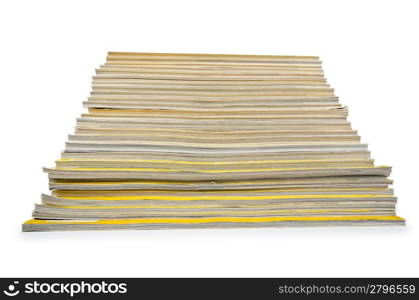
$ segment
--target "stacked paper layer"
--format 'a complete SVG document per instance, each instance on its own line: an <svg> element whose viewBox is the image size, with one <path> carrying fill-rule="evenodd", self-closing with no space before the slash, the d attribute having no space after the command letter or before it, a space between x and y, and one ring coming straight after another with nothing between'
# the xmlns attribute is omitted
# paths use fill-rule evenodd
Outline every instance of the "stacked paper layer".
<svg viewBox="0 0 419 300"><path fill-rule="evenodd" d="M70 135L64 152L54 168L45 169L49 176L51 195L42 195L42 204L36 205L33 215L34 219L23 224L23 231L121 229L160 229L167 228L321 226L344 225L402 225L405 221L395 215L396 199L390 186L390 167L375 166L366 145L361 143L358 135L347 120L347 109L341 106L331 87L327 83L318 57L304 56L275 56L129 53L110 52L106 63L97 69L93 81L91 95L84 104L89 110L78 119L75 134Z"/></svg>

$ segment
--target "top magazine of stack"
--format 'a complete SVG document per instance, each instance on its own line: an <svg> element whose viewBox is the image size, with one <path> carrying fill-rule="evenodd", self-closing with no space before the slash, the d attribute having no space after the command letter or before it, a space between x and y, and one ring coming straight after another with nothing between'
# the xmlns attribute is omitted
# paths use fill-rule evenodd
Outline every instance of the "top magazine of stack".
<svg viewBox="0 0 419 300"><path fill-rule="evenodd" d="M33 213L33 218L23 224L23 231L106 230L139 229L339 226L365 226L404 225L406 221L395 214L396 200L391 187L390 167L375 165L366 144L361 143L359 136L347 120L347 108L341 106L333 90L326 81L319 58L315 56L243 55L109 52L105 63L99 67L93 77L91 94L84 103L86 110L77 120L75 132L69 136L63 152L55 166L44 169L49 177L50 194L43 194Z"/></svg>

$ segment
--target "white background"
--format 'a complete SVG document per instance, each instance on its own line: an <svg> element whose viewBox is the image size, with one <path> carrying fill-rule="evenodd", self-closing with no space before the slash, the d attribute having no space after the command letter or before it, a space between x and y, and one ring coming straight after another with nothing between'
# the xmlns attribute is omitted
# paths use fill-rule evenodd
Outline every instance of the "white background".
<svg viewBox="0 0 419 300"><path fill-rule="evenodd" d="M197 1L20 1L1 1L0 8L1 169L0 276L419 276L418 132L418 52L419 7L415 1ZM407 226L398 228L341 228L202 230L48 233L20 233L21 223L29 218L35 202L39 202L40 192L47 192L47 177L41 170L41 166L51 166L64 146L66 135L72 132L76 117L83 111L81 102L88 96L93 70L104 62L107 51L177 52L305 55L319 55L323 61L326 75L343 103L349 106L350 119L370 149L377 163L393 166L394 188L399 199L398 214L407 219Z"/></svg>

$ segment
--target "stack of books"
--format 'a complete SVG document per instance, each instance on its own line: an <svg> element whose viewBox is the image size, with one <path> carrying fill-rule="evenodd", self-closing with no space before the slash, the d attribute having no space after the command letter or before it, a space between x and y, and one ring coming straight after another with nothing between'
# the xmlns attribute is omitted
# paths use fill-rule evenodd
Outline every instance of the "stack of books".
<svg viewBox="0 0 419 300"><path fill-rule="evenodd" d="M88 111L78 118L75 133L70 135L64 151L54 167L44 169L49 176L51 195L42 195L42 203L35 206L32 219L23 224L23 231L126 229L204 228L368 225L404 225L404 220L395 214L396 199L391 188L390 167L375 165L366 146L347 120L347 109L341 105L325 78L319 58L314 56L286 56L132 53L110 52L104 65L100 66L93 78L91 95L84 104Z"/></svg>

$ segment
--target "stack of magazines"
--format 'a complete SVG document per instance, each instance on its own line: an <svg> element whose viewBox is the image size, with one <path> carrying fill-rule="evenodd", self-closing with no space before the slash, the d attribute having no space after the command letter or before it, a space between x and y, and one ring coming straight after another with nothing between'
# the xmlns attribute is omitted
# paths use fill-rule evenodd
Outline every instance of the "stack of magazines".
<svg viewBox="0 0 419 300"><path fill-rule="evenodd" d="M138 229L263 227L403 225L405 220L395 215L396 198L391 188L390 167L375 165L366 146L347 120L347 109L341 105L325 78L319 58L314 56L278 56L109 52L105 65L100 66L93 78L91 95L84 104L87 110L77 121L75 133L69 136L65 149L55 167L44 169L49 177L50 194L41 195L41 204L36 204L32 219L23 224L23 231Z"/></svg>

